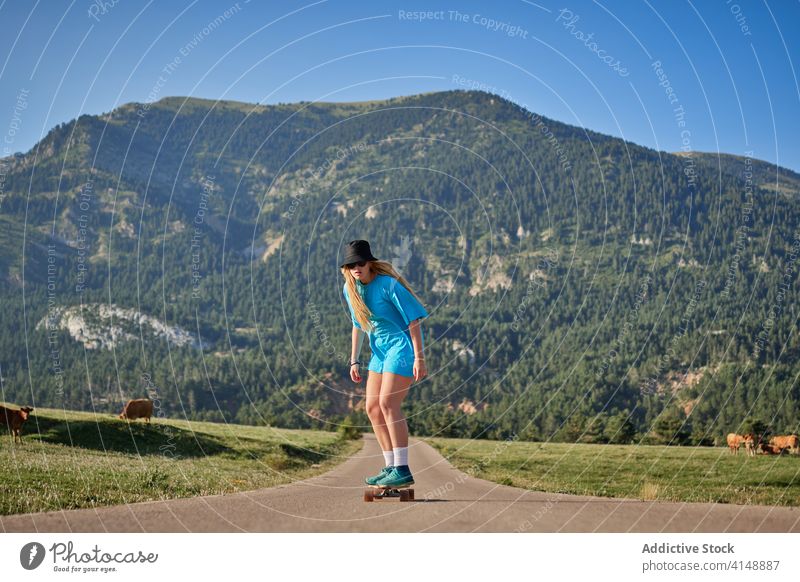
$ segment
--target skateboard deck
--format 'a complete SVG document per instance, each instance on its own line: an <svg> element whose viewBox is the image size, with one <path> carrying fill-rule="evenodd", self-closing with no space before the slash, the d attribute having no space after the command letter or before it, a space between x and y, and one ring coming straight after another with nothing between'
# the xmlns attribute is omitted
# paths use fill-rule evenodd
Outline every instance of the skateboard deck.
<svg viewBox="0 0 800 582"><path fill-rule="evenodd" d="M376 499L397 498L402 502L406 502L414 499L414 489L409 485L390 487L375 485L370 485L364 492L363 498L365 502L372 502Z"/></svg>

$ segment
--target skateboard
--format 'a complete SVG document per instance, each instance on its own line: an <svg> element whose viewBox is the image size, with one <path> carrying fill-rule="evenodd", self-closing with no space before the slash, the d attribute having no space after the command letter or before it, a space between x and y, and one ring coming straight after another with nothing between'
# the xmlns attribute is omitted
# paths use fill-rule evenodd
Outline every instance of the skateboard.
<svg viewBox="0 0 800 582"><path fill-rule="evenodd" d="M389 487L374 485L365 489L363 497L365 502L372 502L376 499L393 498L398 498L402 502L406 502L414 500L414 489L409 485L394 487Z"/></svg>

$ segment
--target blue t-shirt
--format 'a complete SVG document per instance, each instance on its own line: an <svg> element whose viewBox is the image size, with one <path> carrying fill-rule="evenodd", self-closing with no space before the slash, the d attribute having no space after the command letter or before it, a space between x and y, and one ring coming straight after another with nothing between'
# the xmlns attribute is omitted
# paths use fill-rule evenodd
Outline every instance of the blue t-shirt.
<svg viewBox="0 0 800 582"><path fill-rule="evenodd" d="M372 315L370 320L374 327L373 333L368 333L370 340L370 345L374 354L376 341L380 340L383 346L387 342L396 343L401 340L405 339L409 346L413 347L408 326L410 322L429 315L424 307L405 287L400 281L391 276L379 273L366 285L356 279L356 287L363 298ZM343 287L343 292L349 308L353 325L359 329L363 329L355 317L353 309L349 299L346 282ZM420 327L421 338L424 348L424 336Z"/></svg>

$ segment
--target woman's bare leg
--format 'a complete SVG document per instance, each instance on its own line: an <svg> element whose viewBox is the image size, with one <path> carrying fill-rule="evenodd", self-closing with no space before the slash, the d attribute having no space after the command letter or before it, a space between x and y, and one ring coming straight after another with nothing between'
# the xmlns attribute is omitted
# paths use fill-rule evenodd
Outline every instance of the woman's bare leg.
<svg viewBox="0 0 800 582"><path fill-rule="evenodd" d="M393 451L392 442L380 404L380 395L382 383L382 374L370 370L367 377L365 403L366 411L371 423L377 439L383 451Z"/></svg>
<svg viewBox="0 0 800 582"><path fill-rule="evenodd" d="M388 432L391 438L392 448L408 447L408 429L406 419L401 409L401 405L408 391L415 378L398 375L390 372L384 372L380 388L379 402L381 411L388 426Z"/></svg>

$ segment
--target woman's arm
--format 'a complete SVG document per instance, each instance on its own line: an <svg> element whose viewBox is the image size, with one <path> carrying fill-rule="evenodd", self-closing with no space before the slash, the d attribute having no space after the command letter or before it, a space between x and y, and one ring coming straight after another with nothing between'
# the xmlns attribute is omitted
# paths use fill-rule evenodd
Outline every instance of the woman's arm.
<svg viewBox="0 0 800 582"><path fill-rule="evenodd" d="M366 332L354 326L352 328L351 355L350 362L357 361L361 352L366 334Z"/></svg>
<svg viewBox="0 0 800 582"><path fill-rule="evenodd" d="M354 325L352 328L352 345L350 362L357 362L362 348L366 332ZM361 365L348 363L350 377L353 382L357 383L361 382L362 378L359 370L360 370Z"/></svg>
<svg viewBox="0 0 800 582"><path fill-rule="evenodd" d="M415 381L419 381L427 375L427 368L424 357L422 336L420 327L422 318L417 318L409 323L409 332L411 336L414 352L413 372Z"/></svg>
<svg viewBox="0 0 800 582"><path fill-rule="evenodd" d="M420 327L422 319L421 317L410 322L408 327L414 349L415 359L420 360L424 360L424 349Z"/></svg>

